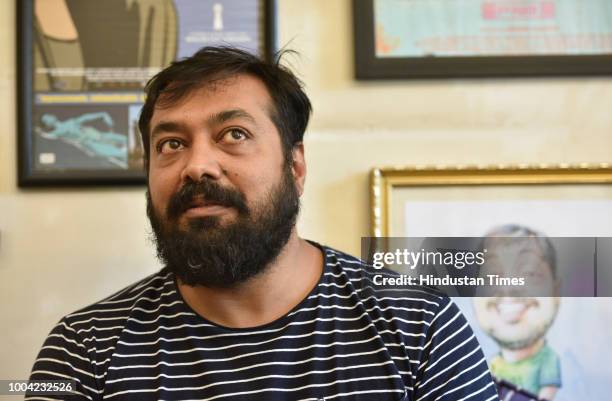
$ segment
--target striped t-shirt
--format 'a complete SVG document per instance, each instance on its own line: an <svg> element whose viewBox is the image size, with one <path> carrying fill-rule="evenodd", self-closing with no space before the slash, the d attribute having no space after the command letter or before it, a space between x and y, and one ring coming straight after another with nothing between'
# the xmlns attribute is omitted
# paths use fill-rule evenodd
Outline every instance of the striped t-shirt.
<svg viewBox="0 0 612 401"><path fill-rule="evenodd" d="M166 268L104 300L63 318L48 336L33 367L31 379L76 379L78 396L58 398L99 400L103 399L224 400L419 400L423 401L498 400L496 390L480 347L468 323L452 301L431 291L378 288L372 283L372 271L356 258L321 245L325 258L323 274L309 295L286 315L268 324L252 328L234 329L219 326L198 315L185 303L177 289L173 274Z"/></svg>

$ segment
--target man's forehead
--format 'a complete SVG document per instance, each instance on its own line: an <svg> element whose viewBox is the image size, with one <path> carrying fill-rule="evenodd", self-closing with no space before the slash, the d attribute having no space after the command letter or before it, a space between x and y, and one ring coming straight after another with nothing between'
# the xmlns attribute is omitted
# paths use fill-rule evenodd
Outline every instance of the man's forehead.
<svg viewBox="0 0 612 401"><path fill-rule="evenodd" d="M174 119L177 113L182 113L188 110L199 113L207 113L208 117L218 122L227 120L227 118L213 118L219 115L224 116L228 115L232 117L248 117L253 122L262 116L273 122L276 109L265 85L261 80L253 76L242 74L206 82L195 86L185 86L178 83L164 91L156 101L151 120L151 129L163 120Z"/></svg>
<svg viewBox="0 0 612 401"><path fill-rule="evenodd" d="M165 89L160 94L155 104L155 109L161 109L178 104L183 103L195 96L203 96L212 98L224 96L225 97L229 96L244 100L265 101L267 105L271 102L271 97L267 87L259 78L250 74L237 74L235 75L215 77L196 83L189 82L185 83L178 81L169 83Z"/></svg>
<svg viewBox="0 0 612 401"><path fill-rule="evenodd" d="M156 103L150 122L149 135L151 139L166 132L188 132L192 123L205 124L210 127L220 126L231 121L241 121L247 123L258 132L266 132L268 126L277 131L275 120L276 110L264 83L256 77L248 75L235 75L194 87L182 91L177 87L172 91L167 91L164 98L160 98Z"/></svg>

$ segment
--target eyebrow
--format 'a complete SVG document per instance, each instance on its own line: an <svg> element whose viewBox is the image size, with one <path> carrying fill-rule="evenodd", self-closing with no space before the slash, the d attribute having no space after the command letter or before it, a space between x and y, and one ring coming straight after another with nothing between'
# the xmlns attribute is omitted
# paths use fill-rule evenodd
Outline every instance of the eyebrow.
<svg viewBox="0 0 612 401"><path fill-rule="evenodd" d="M170 121L162 121L154 127L151 133L151 141L157 136L164 133L169 132L183 132L187 131L187 127L185 125L178 122Z"/></svg>
<svg viewBox="0 0 612 401"><path fill-rule="evenodd" d="M237 109L224 110L209 117L206 121L208 125L215 125L222 124L230 120L242 118L247 120L253 124L257 125L255 118L245 110L237 108ZM159 135L166 132L176 132L183 133L188 131L188 127L184 124L174 121L162 121L153 128L151 135L151 140L152 140Z"/></svg>
<svg viewBox="0 0 612 401"><path fill-rule="evenodd" d="M255 119L253 116L243 109L238 108L236 109L225 110L215 114L210 117L207 122L212 125L217 124L221 124L228 121L228 120L241 118L248 120L252 123L256 125Z"/></svg>

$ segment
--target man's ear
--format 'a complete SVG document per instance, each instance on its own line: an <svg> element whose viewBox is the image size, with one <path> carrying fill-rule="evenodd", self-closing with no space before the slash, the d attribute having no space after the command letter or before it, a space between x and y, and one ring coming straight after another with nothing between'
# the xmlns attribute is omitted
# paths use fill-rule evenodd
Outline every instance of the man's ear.
<svg viewBox="0 0 612 401"><path fill-rule="evenodd" d="M303 142L299 142L299 143L293 146L292 153L292 171L298 192L301 197L304 191L304 185L307 171L305 158L304 151L304 147Z"/></svg>

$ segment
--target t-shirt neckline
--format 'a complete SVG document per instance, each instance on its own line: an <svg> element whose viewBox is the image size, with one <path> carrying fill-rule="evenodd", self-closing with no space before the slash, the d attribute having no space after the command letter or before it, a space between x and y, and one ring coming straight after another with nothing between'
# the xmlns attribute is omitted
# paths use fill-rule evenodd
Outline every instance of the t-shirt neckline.
<svg viewBox="0 0 612 401"><path fill-rule="evenodd" d="M323 254L323 263L321 275L316 284L302 300L285 314L270 322L261 325L241 328L228 327L214 322L199 314L187 303L180 292L174 273L170 272L172 280L172 287L176 296L176 300L180 301L181 308L193 314L195 318L201 322L214 327L222 331L229 332L245 333L280 327L286 325L291 319L295 312L307 306L313 296L320 292L321 286L325 283L326 273L329 269L330 260L329 259L328 248L312 240L306 240L311 244L318 248Z"/></svg>

